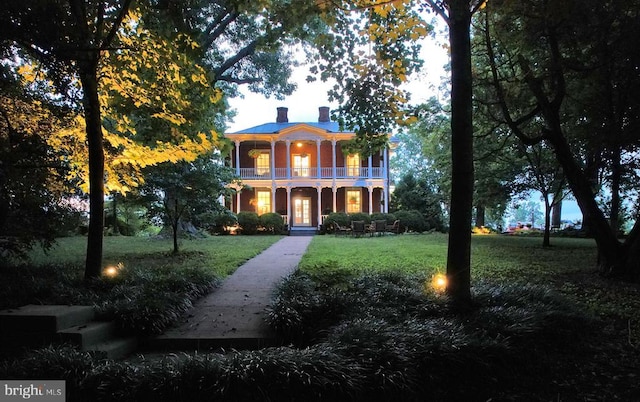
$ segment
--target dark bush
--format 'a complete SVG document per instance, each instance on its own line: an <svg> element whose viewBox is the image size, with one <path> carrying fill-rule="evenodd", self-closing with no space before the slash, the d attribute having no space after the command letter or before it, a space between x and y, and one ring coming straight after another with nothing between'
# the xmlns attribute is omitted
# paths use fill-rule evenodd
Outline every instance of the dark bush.
<svg viewBox="0 0 640 402"><path fill-rule="evenodd" d="M349 216L349 220L350 222L357 221L364 221L365 223L369 223L371 222L371 218L369 214L363 213L354 213L347 215Z"/></svg>
<svg viewBox="0 0 640 402"><path fill-rule="evenodd" d="M412 210L410 211L396 211L394 214L396 218L400 221L401 231L409 230L409 231L421 233L429 229L426 221L422 214L418 211Z"/></svg>
<svg viewBox="0 0 640 402"><path fill-rule="evenodd" d="M397 219L395 215L391 213L382 213L378 212L371 215L370 218L372 222L378 220L385 220L390 226Z"/></svg>
<svg viewBox="0 0 640 402"><path fill-rule="evenodd" d="M333 212L335 213L330 213L326 219L325 219L324 223L328 226L332 223L337 223L342 226L349 226L350 222L349 216L346 214L342 212Z"/></svg>
<svg viewBox="0 0 640 402"><path fill-rule="evenodd" d="M237 218L238 224L241 229L241 233L247 235L252 235L258 233L258 228L260 224L260 220L258 216L255 212L242 211L237 214Z"/></svg>
<svg viewBox="0 0 640 402"><path fill-rule="evenodd" d="M281 214L275 213L265 213L259 217L260 226L264 228L268 232L274 234L280 234L284 232L284 222Z"/></svg>

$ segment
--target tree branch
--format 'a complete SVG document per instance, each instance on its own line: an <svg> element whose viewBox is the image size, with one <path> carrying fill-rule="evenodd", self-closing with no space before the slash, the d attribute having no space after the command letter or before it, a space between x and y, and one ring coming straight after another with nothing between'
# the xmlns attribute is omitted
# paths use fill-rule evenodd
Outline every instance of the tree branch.
<svg viewBox="0 0 640 402"><path fill-rule="evenodd" d="M205 32L209 32L206 37L206 39L201 46L205 49L208 49L211 45L224 31L231 23L235 21L240 14L237 12L229 13L228 11L227 14L223 13L214 21L208 26Z"/></svg>
<svg viewBox="0 0 640 402"><path fill-rule="evenodd" d="M249 56L253 54L257 46L258 40L259 39L255 39L242 49L234 56L227 60L223 63L216 69L214 71L216 77L224 76L222 75L237 63L244 58Z"/></svg>
<svg viewBox="0 0 640 402"><path fill-rule="evenodd" d="M114 39L121 24L128 12L131 4L133 0L123 0L123 3L119 12L113 23L109 32L100 45L100 50L102 50L106 47L110 46L111 43Z"/></svg>
<svg viewBox="0 0 640 402"><path fill-rule="evenodd" d="M431 7L433 11L437 14L448 24L449 24L449 17L446 12L445 8L442 2L437 2L433 0L426 0L426 3Z"/></svg>

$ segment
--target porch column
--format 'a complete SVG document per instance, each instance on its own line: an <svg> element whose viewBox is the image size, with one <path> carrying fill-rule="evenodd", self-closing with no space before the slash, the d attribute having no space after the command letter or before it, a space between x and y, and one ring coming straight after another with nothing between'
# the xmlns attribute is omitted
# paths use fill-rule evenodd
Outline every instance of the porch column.
<svg viewBox="0 0 640 402"><path fill-rule="evenodd" d="M287 179L291 179L291 157L290 150L291 142L290 140L286 140L286 175ZM290 191L290 189L289 188L288 191L288 195Z"/></svg>
<svg viewBox="0 0 640 402"><path fill-rule="evenodd" d="M240 212L241 204L241 189L238 189L237 193L236 194L236 211L234 212L238 213Z"/></svg>
<svg viewBox="0 0 640 402"><path fill-rule="evenodd" d="M235 166L236 174L239 178L240 176L240 149L239 151L240 142L241 141L237 140L235 142Z"/></svg>
<svg viewBox="0 0 640 402"><path fill-rule="evenodd" d="M332 210L333 212L337 212L337 189L335 185L332 188Z"/></svg>
<svg viewBox="0 0 640 402"><path fill-rule="evenodd" d="M275 178L275 140L271 139L271 148L270 165L271 179L274 180Z"/></svg>
<svg viewBox="0 0 640 402"><path fill-rule="evenodd" d="M385 184L386 188L383 188L383 201L384 199L383 211L384 213L388 213L389 211L389 199L388 182L385 181Z"/></svg>
<svg viewBox="0 0 640 402"><path fill-rule="evenodd" d="M336 140L334 139L332 139L332 177L335 179L337 176L337 169L336 164L337 166L336 157Z"/></svg>
<svg viewBox="0 0 640 402"><path fill-rule="evenodd" d="M319 227L319 225L323 223L322 220L322 211L321 198L322 186L317 186L317 218L317 227Z"/></svg>
<svg viewBox="0 0 640 402"><path fill-rule="evenodd" d="M385 157L386 149L387 148L383 148L380 152L380 161L381 161L380 165L382 172L382 176L385 180L385 182L387 177L386 160L387 158Z"/></svg>
<svg viewBox="0 0 640 402"><path fill-rule="evenodd" d="M319 178L321 178L322 177L321 172L321 140L319 139L316 140L317 154L317 173L316 177Z"/></svg>
<svg viewBox="0 0 640 402"><path fill-rule="evenodd" d="M368 198L369 204L369 208L368 210L371 215L373 211L373 188L374 187L370 186L368 188L368 193L369 197Z"/></svg>
<svg viewBox="0 0 640 402"><path fill-rule="evenodd" d="M372 177L372 157L370 154L368 157L368 178L371 179Z"/></svg>
<svg viewBox="0 0 640 402"><path fill-rule="evenodd" d="M277 211L276 206L276 194L277 188L275 182L276 181L272 181L271 192L272 199L271 206L271 212L275 212Z"/></svg>
<svg viewBox="0 0 640 402"><path fill-rule="evenodd" d="M287 185L286 189L287 197L287 224L290 230L291 226L292 219L291 214L291 187Z"/></svg>

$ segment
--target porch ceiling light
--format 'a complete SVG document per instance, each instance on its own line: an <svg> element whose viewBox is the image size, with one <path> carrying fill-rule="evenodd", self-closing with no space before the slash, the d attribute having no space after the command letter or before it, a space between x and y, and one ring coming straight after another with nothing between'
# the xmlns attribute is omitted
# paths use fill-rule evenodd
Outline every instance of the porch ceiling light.
<svg viewBox="0 0 640 402"><path fill-rule="evenodd" d="M297 142L296 145L298 148L302 147L303 146L302 142Z"/></svg>

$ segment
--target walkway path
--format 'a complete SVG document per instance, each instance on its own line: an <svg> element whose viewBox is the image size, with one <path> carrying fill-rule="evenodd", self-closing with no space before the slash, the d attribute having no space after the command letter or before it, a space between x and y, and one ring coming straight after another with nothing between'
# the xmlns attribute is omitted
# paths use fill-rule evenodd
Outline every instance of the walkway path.
<svg viewBox="0 0 640 402"><path fill-rule="evenodd" d="M261 253L241 266L209 295L198 301L186 315L186 321L180 325L151 340L148 346L153 350L202 350L218 348L252 349L272 345L276 339L265 322L266 308L270 305L272 293L276 284L296 269L313 236L289 236L283 238Z"/></svg>

